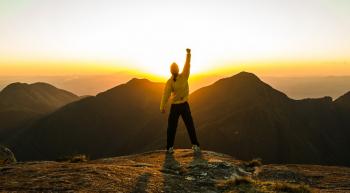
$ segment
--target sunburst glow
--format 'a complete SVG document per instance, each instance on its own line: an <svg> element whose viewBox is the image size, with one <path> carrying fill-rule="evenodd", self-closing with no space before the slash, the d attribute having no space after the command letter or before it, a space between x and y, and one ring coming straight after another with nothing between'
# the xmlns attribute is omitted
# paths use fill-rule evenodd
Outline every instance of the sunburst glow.
<svg viewBox="0 0 350 193"><path fill-rule="evenodd" d="M265 1L253 0L186 1L154 0L148 1L122 0L112 1L105 0L97 1L70 0L54 1L35 0L30 1L12 0L0 1L0 59L1 75L14 74L21 72L29 74L49 74L57 72L69 74L90 73L107 73L114 71L127 70L156 76L165 77L169 75L169 65L173 62L183 65L185 58L185 50L188 46L193 51L192 66L192 73L197 75L214 71L223 72L228 69L246 70L250 68L271 74L282 74L290 70L297 63L299 68L290 73L298 74L300 70L312 69L314 64L326 67L325 63L334 65L330 72L319 72L323 74L350 74L350 67L344 68L344 64L348 64L350 53L350 2L342 0L295 0L291 1L269 0ZM277 63L281 65L275 68Z"/></svg>

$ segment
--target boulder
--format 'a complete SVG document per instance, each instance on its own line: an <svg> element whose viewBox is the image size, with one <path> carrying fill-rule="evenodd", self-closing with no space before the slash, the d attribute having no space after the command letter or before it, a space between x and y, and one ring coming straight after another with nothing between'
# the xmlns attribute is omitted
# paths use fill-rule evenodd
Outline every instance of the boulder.
<svg viewBox="0 0 350 193"><path fill-rule="evenodd" d="M0 146L0 165L16 163L17 162L15 157L11 150L3 146Z"/></svg>

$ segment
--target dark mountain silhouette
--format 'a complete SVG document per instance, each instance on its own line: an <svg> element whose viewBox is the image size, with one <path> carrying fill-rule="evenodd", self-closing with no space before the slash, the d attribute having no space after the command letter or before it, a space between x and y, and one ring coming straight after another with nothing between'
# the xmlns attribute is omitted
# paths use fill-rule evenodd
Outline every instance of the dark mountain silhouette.
<svg viewBox="0 0 350 193"><path fill-rule="evenodd" d="M13 129L45 114L53 111L66 104L74 101L79 99L79 97L67 91L59 89L51 85L44 83L36 83L32 84L20 83L12 83L3 89L0 93L0 131L1 135L0 139L5 137L5 132L13 132Z"/></svg>
<svg viewBox="0 0 350 193"><path fill-rule="evenodd" d="M36 83L32 84L20 83L13 83L4 88L0 93L0 98L3 105L5 105L5 108L9 108L24 109L37 112L39 113L51 111L55 109L68 103L78 99L78 96L74 95L74 94L64 90L55 87L49 84L45 83Z"/></svg>
<svg viewBox="0 0 350 193"><path fill-rule="evenodd" d="M200 89L191 94L190 101L194 119L197 127L200 142L203 148L227 153L241 159L250 159L254 157L261 157L266 163L306 163L350 165L350 154L347 149L350 144L347 139L350 137L346 121L346 110L337 99L334 103L330 97L315 99L294 100L263 82L254 74L243 72L228 78L222 79L209 86ZM166 138L166 116L159 114L159 103L164 84L154 83L147 80L133 79L127 83L116 87L94 97L89 97L68 105L40 120L20 135L16 136L9 145L19 160L38 159L55 159L60 156L77 153L86 153L94 158L128 154L154 149L163 148ZM188 139L185 129L179 127L176 142L176 147L189 147Z"/></svg>
<svg viewBox="0 0 350 193"><path fill-rule="evenodd" d="M349 135L345 135L347 129L339 117L338 110L330 97L315 99L294 100L289 98L285 95L266 84L253 74L243 72L232 77L221 80L210 86L200 89L192 94L190 99L192 104L193 113L199 130L199 136L205 148L219 151L237 156L242 159L250 159L254 157L261 157L268 162L281 163L285 162L294 163L309 163L350 165L350 155L346 150L349 145L348 139Z"/></svg>
<svg viewBox="0 0 350 193"><path fill-rule="evenodd" d="M337 99L335 100L335 104L336 103L344 108L346 108L350 109L350 92L347 93L343 95Z"/></svg>
<svg viewBox="0 0 350 193"><path fill-rule="evenodd" d="M79 152L83 152L94 158L115 155L121 155L135 152L139 152L156 147L160 147L159 138L165 135L165 131L163 127L165 123L165 117L159 113L159 103L163 86L161 83L153 83L145 79L133 79L128 82L99 94L95 97L87 97L76 102L69 104L55 112L43 118L23 133L15 138L14 149L18 159L55 159L62 156ZM164 132L160 132L160 128L163 128Z"/></svg>
<svg viewBox="0 0 350 193"><path fill-rule="evenodd" d="M338 112L338 115L343 123L344 123L346 128L347 128L346 131L348 134L345 136L350 136L350 92L348 92L337 99L333 102L336 104Z"/></svg>

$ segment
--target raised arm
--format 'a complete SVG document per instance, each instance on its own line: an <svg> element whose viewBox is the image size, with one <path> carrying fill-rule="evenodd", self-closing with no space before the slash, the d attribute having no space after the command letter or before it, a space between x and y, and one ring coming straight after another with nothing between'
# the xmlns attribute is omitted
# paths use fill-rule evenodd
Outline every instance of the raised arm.
<svg viewBox="0 0 350 193"><path fill-rule="evenodd" d="M186 48L188 49L186 49L187 53L186 60L182 73L184 75L188 78L189 78L190 73L190 69L191 53L191 49Z"/></svg>

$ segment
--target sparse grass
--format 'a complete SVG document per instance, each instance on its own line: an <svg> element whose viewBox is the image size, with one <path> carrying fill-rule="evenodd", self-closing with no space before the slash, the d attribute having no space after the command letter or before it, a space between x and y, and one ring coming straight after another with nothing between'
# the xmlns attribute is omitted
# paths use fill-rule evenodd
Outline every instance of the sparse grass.
<svg viewBox="0 0 350 193"><path fill-rule="evenodd" d="M294 193L312 193L311 189L306 185L301 185L286 183L279 182L272 185L273 189L274 190L279 192Z"/></svg>
<svg viewBox="0 0 350 193"><path fill-rule="evenodd" d="M236 191L241 192L268 192L289 193L313 193L313 192L310 187L306 185L292 184L284 182L264 182L256 181L246 176L238 176L225 180L221 180L217 182L216 187L219 189L223 190L225 192L227 191L232 192Z"/></svg>
<svg viewBox="0 0 350 193"><path fill-rule="evenodd" d="M72 155L66 156L56 159L56 161L63 162L78 163L85 162L89 160L89 157L83 154L78 154L76 155Z"/></svg>

